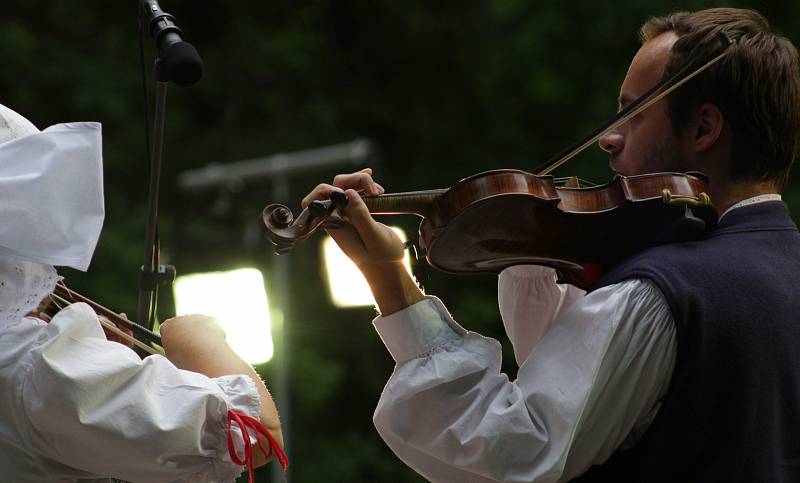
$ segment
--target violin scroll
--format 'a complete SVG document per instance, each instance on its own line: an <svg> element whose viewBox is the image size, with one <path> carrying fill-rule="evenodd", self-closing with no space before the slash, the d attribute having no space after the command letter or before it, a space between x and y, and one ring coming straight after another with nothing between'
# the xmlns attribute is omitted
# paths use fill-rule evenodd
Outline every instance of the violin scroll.
<svg viewBox="0 0 800 483"><path fill-rule="evenodd" d="M342 192L334 192L329 200L315 200L295 218L291 210L286 206L279 204L271 204L264 208L260 218L260 224L265 237L273 243L277 254L286 253L292 249L295 243L303 241L314 233L319 227L335 229L341 226L343 222L342 218L334 212L338 209L343 210L348 202L347 196Z"/></svg>

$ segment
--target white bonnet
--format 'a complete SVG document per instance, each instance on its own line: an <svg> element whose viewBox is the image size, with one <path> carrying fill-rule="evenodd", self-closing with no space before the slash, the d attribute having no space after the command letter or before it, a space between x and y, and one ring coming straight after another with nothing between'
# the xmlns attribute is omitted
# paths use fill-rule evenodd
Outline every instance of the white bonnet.
<svg viewBox="0 0 800 483"><path fill-rule="evenodd" d="M14 111L0 104L0 143L4 143L9 141L40 132L38 128L26 118Z"/></svg>
<svg viewBox="0 0 800 483"><path fill-rule="evenodd" d="M0 222L0 255L55 266L68 266L85 271L88 267L100 234L104 217L101 125L95 122L80 122L57 124L42 131L21 115L0 104Z"/></svg>

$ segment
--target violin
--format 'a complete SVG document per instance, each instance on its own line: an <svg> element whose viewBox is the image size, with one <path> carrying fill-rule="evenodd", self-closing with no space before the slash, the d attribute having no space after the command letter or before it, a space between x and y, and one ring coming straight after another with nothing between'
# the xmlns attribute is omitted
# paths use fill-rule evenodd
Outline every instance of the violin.
<svg viewBox="0 0 800 483"><path fill-rule="evenodd" d="M448 189L368 196L361 196L370 212L377 215L413 214L422 218L419 230L419 247L431 266L452 273L498 273L509 266L527 264L548 266L557 270L559 281L587 289L605 272L631 254L656 245L696 239L716 224L717 215L706 192L706 182L700 173L660 173L627 177L619 176L606 185L588 188L556 186L551 176L539 176L519 170L506 169L481 173L465 179ZM268 205L262 212L261 226L266 237L276 246L279 253L289 250L294 244L307 238L319 227L334 228L340 221L334 210L347 204L343 193L331 200L314 202L295 219L288 207L277 204Z"/></svg>
<svg viewBox="0 0 800 483"><path fill-rule="evenodd" d="M464 179L447 189L432 190L362 197L370 212L377 215L413 214L422 218L419 231L419 245L429 263L435 268L454 273L499 272L512 265L532 264L556 268L559 280L588 290L604 273L630 255L656 245L697 239L716 224L717 214L707 194L707 181L701 173L657 173L634 176L617 176L608 184L587 188L575 185L558 186L548 173L594 143L603 135L626 122L731 52L735 42L722 35L716 44L706 47L670 78L664 79L587 136L566 148L537 169L536 174L512 169L488 171ZM335 193L330 200L315 200L295 218L286 206L271 203L261 213L260 224L265 235L275 246L278 253L285 253L320 227L333 228L344 221L335 211L344 209L348 201L344 193Z"/></svg>

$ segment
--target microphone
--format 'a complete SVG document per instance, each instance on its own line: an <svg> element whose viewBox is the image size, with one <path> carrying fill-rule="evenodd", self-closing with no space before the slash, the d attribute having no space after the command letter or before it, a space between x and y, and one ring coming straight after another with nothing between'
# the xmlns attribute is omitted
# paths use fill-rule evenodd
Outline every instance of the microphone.
<svg viewBox="0 0 800 483"><path fill-rule="evenodd" d="M169 80L180 86L190 86L197 82L202 76L203 62L195 48L188 42L183 41L181 29L176 26L174 16L162 11L156 0L140 0L140 4L149 17L149 30L151 37L155 40L160 52L160 59L163 64L164 70Z"/></svg>

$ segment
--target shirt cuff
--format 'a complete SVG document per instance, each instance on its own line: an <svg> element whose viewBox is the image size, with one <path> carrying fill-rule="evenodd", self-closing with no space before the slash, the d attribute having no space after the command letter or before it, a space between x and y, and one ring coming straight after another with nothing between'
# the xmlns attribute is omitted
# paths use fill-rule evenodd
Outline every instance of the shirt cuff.
<svg viewBox="0 0 800 483"><path fill-rule="evenodd" d="M224 375L213 379L224 393L229 410L233 410L257 419L260 419L260 397L255 382L247 375Z"/></svg>
<svg viewBox="0 0 800 483"><path fill-rule="evenodd" d="M228 409L241 413L256 419L260 419L260 397L255 382L247 375L225 375L211 379L222 389ZM230 457L229 450L225 445L220 450L221 458L215 462L213 470L209 475L214 475L207 481L234 481L240 476L245 467L237 464ZM238 425L231 425L231 437L236 453L242 458L245 454L245 444L242 431ZM256 445L258 441L255 432L248 430L248 436L251 444ZM227 435L227 413L222 421L223 427L223 434Z"/></svg>
<svg viewBox="0 0 800 483"><path fill-rule="evenodd" d="M386 316L378 316L373 321L374 326L394 360L398 363L428 354L447 343L462 337L468 332L457 323L453 319L442 302L436 297L426 295L425 299L406 308Z"/></svg>

